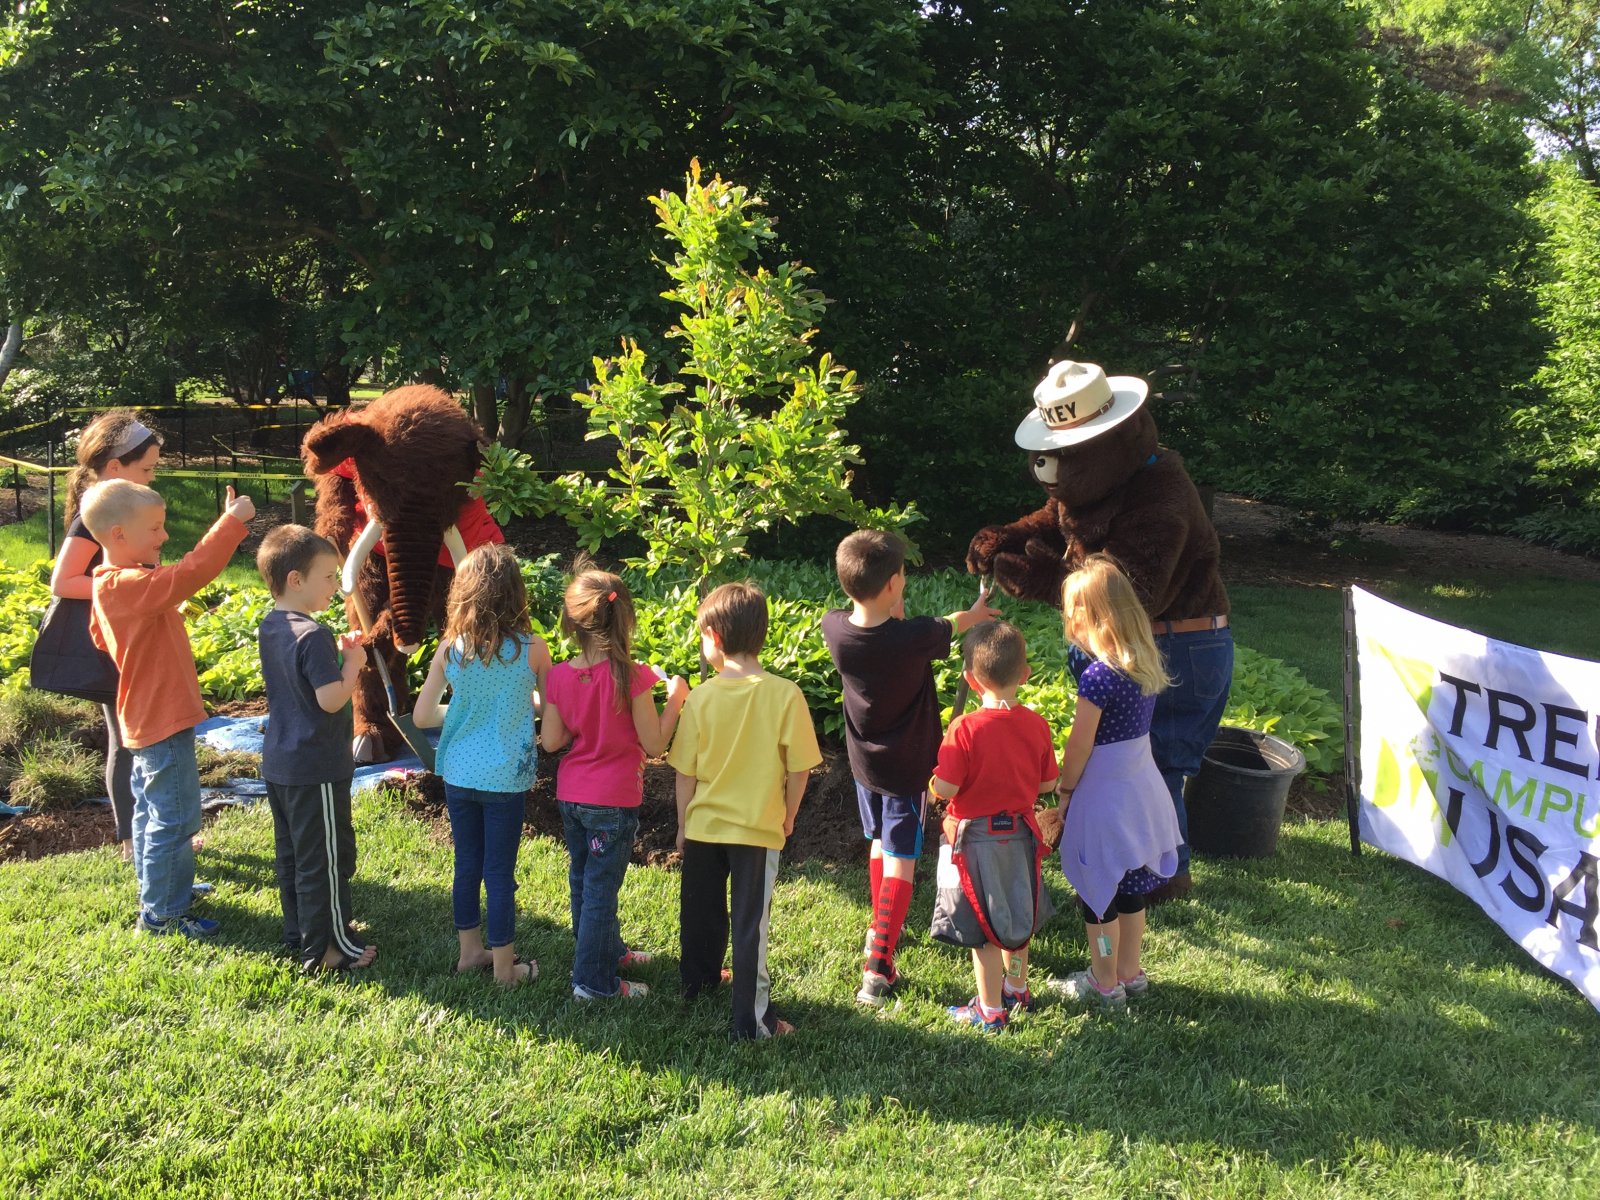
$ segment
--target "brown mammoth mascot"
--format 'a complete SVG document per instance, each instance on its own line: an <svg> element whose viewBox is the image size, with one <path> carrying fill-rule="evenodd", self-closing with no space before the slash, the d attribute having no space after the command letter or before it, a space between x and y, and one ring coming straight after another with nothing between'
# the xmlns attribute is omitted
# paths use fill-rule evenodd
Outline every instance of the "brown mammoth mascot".
<svg viewBox="0 0 1600 1200"><path fill-rule="evenodd" d="M1016 431L1016 442L1028 453L1031 472L1047 494L1043 507L1007 525L983 528L970 540L967 569L993 577L1009 594L1060 605L1062 583L1087 555L1101 551L1115 558L1130 578L1151 620L1172 684L1158 699L1150 731L1152 752L1170 792L1184 839L1177 876L1154 899L1178 896L1189 889L1188 827L1182 788L1214 736L1227 700L1234 658L1228 599L1219 571L1219 539L1178 453L1159 446L1156 426L1145 404L1146 384L1136 377L1107 377L1098 365L1067 361L1055 364L1035 391L1035 406ZM1088 661L1074 650L1074 671L1079 673Z"/></svg>
<svg viewBox="0 0 1600 1200"><path fill-rule="evenodd" d="M356 593L348 604L352 627L359 627L361 607L373 618L366 640L374 654L382 654L397 688L401 711L410 711L404 661L423 641L429 622L440 620L455 556L484 543L505 541L483 504L464 490L479 469L485 438L460 405L437 386L415 385L395 389L358 411L335 414L310 427L302 441L302 459L317 488L315 528L345 556L357 557ZM354 702L355 749L357 762L383 762L395 756L402 739L387 717L386 699L379 675L370 664L362 671Z"/></svg>

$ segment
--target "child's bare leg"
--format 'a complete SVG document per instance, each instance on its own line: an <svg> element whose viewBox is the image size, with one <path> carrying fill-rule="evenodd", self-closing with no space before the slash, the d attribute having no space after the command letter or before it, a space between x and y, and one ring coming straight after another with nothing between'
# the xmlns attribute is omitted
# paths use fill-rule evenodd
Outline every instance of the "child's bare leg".
<svg viewBox="0 0 1600 1200"><path fill-rule="evenodd" d="M1103 924L1085 923L1091 959L1091 973L1102 989L1108 991L1117 984L1117 961L1120 919Z"/></svg>
<svg viewBox="0 0 1600 1200"><path fill-rule="evenodd" d="M991 1010L1002 1008L1002 986L1005 970L1002 949L992 944L988 944L973 949L973 957L978 999L983 1006Z"/></svg>
<svg viewBox="0 0 1600 1200"><path fill-rule="evenodd" d="M1117 943L1115 964L1117 980L1124 981L1134 979L1141 971L1141 959L1142 939L1146 924L1146 913L1142 908L1139 912L1119 914L1117 924L1120 928Z"/></svg>
<svg viewBox="0 0 1600 1200"><path fill-rule="evenodd" d="M1007 990L1015 994L1025 994L1028 990L1028 947L1015 951L1001 951L1004 971L1004 984Z"/></svg>
<svg viewBox="0 0 1600 1200"><path fill-rule="evenodd" d="M481 927L474 927L466 930L458 930L459 950L457 968L458 974L478 970L493 964L493 958L482 942Z"/></svg>
<svg viewBox="0 0 1600 1200"><path fill-rule="evenodd" d="M530 961L518 961L513 945L497 946L491 951L495 980L506 987L513 987L532 980L537 974L537 964Z"/></svg>

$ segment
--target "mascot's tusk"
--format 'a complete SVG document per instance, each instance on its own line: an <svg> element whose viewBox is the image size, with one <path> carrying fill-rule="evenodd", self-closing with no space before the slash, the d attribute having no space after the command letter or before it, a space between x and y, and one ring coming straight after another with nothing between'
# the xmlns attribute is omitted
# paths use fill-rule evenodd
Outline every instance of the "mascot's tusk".
<svg viewBox="0 0 1600 1200"><path fill-rule="evenodd" d="M452 524L443 532L443 543L450 552L454 565L458 567L465 558L468 552L463 539L456 525Z"/></svg>
<svg viewBox="0 0 1600 1200"><path fill-rule="evenodd" d="M342 589L347 595L354 592L358 575L383 533L382 525L375 520L369 520L352 546L344 564L341 582Z"/></svg>

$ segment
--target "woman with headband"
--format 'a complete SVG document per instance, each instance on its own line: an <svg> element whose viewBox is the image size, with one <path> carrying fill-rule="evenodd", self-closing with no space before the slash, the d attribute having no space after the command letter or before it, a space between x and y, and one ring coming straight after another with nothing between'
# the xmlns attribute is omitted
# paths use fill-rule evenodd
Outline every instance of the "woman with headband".
<svg viewBox="0 0 1600 1200"><path fill-rule="evenodd" d="M54 596L89 601L92 595L91 575L102 559L101 548L78 515L78 504L86 489L99 481L122 478L148 487L155 476L162 444L161 438L141 422L131 410L116 410L99 415L79 433L76 452L77 464L68 481L65 516L68 526L53 569L50 584ZM117 841L123 860L131 859L133 799L131 779L132 755L123 745L113 703L102 704L108 735L105 781L114 814Z"/></svg>

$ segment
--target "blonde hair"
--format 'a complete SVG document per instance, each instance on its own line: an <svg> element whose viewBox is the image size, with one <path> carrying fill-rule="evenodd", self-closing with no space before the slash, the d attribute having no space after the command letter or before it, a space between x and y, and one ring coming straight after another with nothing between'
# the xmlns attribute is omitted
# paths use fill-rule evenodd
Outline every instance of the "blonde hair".
<svg viewBox="0 0 1600 1200"><path fill-rule="evenodd" d="M474 549L457 565L446 602L446 623L441 638L447 646L460 641L462 660L515 662L522 652L522 636L532 634L525 584L514 552L508 544L490 543ZM505 657L507 639L513 640L509 658Z"/></svg>
<svg viewBox="0 0 1600 1200"><path fill-rule="evenodd" d="M152 489L125 479L113 479L94 484L83 493L81 505L83 520L97 541L104 543L114 528L127 522L141 509L150 506L166 507L163 498Z"/></svg>
<svg viewBox="0 0 1600 1200"><path fill-rule="evenodd" d="M1128 577L1109 555L1092 553L1063 583L1062 600L1063 625L1066 636L1137 683L1144 695L1154 695L1171 683L1155 643L1151 623Z"/></svg>
<svg viewBox="0 0 1600 1200"><path fill-rule="evenodd" d="M636 615L628 588L617 575L592 567L586 558L580 558L574 565L575 576L567 588L563 599L562 628L577 641L583 654L603 653L610 665L618 711L626 711L631 701L632 656L631 644L636 624Z"/></svg>
<svg viewBox="0 0 1600 1200"><path fill-rule="evenodd" d="M153 432L122 454L115 453L127 440L136 425L142 424L133 410L115 410L98 416L80 431L76 444L77 465L68 476L65 512L65 520L69 525L79 510L83 495L88 488L101 480L101 474L112 460L128 465L142 458L152 446L161 447L162 439Z"/></svg>

